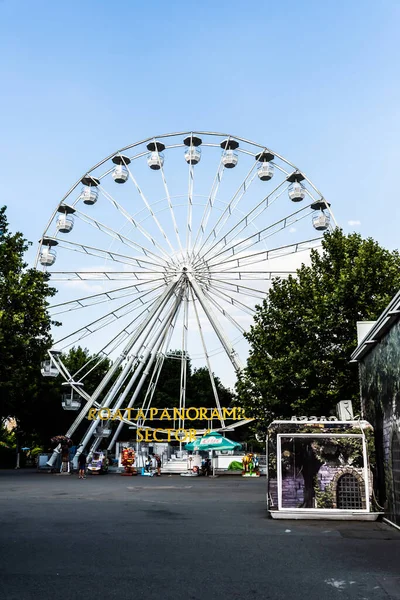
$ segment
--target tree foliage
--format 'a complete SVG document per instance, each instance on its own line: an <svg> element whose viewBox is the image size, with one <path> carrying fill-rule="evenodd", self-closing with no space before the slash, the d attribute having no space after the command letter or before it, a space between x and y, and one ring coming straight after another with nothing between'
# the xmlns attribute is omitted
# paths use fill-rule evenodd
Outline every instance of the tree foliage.
<svg viewBox="0 0 400 600"><path fill-rule="evenodd" d="M329 415L334 411L336 403L343 399L351 399L357 412L359 405L359 388L357 367L348 361L357 344L356 321L375 320L400 287L400 257L397 251L390 252L371 239L364 239L358 234L344 235L340 229L324 235L321 252L311 251L311 266L303 265L297 272L297 277L291 276L286 280L275 279L264 303L257 307L254 323L246 337L252 346L246 368L237 385L239 402L246 410L247 416L255 416L263 428L274 418L303 414L312 415Z"/></svg>
<svg viewBox="0 0 400 600"><path fill-rule="evenodd" d="M26 241L21 233L10 234L6 214L6 207L0 208L0 384L0 417L14 416L22 428L28 425L27 414L41 380L40 365L46 354L47 349L51 347L51 321L47 311L48 304L47 299L55 294L55 289L48 285L48 275L29 267L24 261L24 255L30 244Z"/></svg>

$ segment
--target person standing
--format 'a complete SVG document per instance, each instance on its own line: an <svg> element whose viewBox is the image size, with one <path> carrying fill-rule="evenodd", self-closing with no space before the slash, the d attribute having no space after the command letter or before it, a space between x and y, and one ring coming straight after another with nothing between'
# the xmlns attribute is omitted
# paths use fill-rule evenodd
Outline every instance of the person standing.
<svg viewBox="0 0 400 600"><path fill-rule="evenodd" d="M78 460L79 479L86 479L86 473L85 475L86 466L86 454L83 452L79 455Z"/></svg>
<svg viewBox="0 0 400 600"><path fill-rule="evenodd" d="M156 462L157 472L157 476L161 476L161 466L162 462L161 461L161 457L158 455L155 456Z"/></svg>

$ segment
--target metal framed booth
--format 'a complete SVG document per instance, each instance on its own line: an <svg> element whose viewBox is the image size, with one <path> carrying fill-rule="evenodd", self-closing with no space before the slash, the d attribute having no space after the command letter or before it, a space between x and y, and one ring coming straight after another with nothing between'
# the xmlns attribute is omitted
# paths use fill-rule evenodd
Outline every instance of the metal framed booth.
<svg viewBox="0 0 400 600"><path fill-rule="evenodd" d="M380 513L374 511L371 459L373 463L373 427L366 421L315 420L311 417L288 421L273 421L269 427L267 438L267 505L270 516L277 519L322 519L375 520Z"/></svg>

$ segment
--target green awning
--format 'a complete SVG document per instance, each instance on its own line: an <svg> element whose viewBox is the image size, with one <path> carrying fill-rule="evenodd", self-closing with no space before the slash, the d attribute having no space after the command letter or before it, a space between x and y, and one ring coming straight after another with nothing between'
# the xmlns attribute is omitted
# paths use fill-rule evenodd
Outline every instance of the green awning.
<svg viewBox="0 0 400 600"><path fill-rule="evenodd" d="M243 447L240 443L232 441L225 437L219 433L213 433L211 432L196 440L185 445L185 450L192 451L201 451L219 450L224 451L231 450L240 449Z"/></svg>

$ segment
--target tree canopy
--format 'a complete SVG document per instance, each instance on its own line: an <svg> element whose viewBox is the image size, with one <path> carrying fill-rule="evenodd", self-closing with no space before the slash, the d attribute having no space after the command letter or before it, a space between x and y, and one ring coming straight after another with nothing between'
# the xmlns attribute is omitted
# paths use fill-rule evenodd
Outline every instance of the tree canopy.
<svg viewBox="0 0 400 600"><path fill-rule="evenodd" d="M41 382L40 364L46 354L47 349L51 347L51 320L47 311L48 304L47 299L55 294L55 289L48 285L48 275L28 266L24 261L24 255L30 245L21 233L12 234L9 230L5 206L0 211L0 393L0 417L3 419L10 416L15 417L21 427L28 425L27 420L30 405Z"/></svg>
<svg viewBox="0 0 400 600"><path fill-rule="evenodd" d="M296 415L328 415L333 413L337 402L344 399L352 400L355 410L359 410L359 388L357 367L349 362L351 354L357 344L356 321L375 320L400 287L400 257L398 252L385 249L372 239L365 239L355 233L346 236L339 228L324 235L321 251L311 251L311 266L302 265L297 274L285 280L275 279L262 305L257 307L253 326L246 335L251 347L247 365L237 384L238 402L246 409L246 415L256 417L261 429L274 418Z"/></svg>

